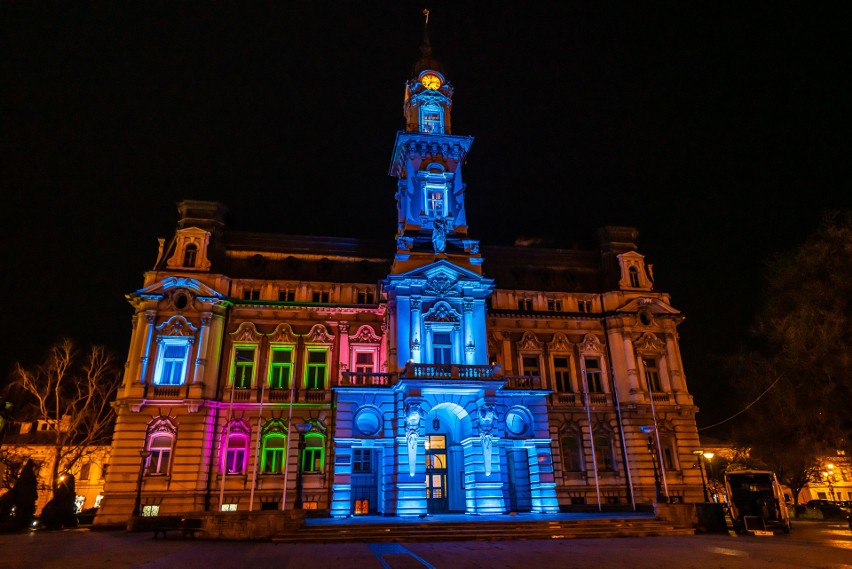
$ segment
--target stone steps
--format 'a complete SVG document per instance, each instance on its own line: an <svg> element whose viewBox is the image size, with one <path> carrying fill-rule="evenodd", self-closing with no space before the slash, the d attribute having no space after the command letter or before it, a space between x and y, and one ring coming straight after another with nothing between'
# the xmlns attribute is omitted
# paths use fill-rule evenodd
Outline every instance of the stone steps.
<svg viewBox="0 0 852 569"><path fill-rule="evenodd" d="M676 528L669 523L653 519L619 519L600 519L511 522L424 522L329 524L309 525L291 534L276 536L272 541L278 543L331 543L364 542L485 541L547 539L576 539L694 535L694 530Z"/></svg>

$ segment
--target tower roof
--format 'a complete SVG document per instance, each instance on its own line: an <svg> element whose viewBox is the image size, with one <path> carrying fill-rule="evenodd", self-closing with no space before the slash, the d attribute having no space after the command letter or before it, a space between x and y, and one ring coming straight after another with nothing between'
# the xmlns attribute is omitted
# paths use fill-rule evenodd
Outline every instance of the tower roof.
<svg viewBox="0 0 852 569"><path fill-rule="evenodd" d="M415 76L426 70L430 70L437 71L443 74L444 70L442 64L432 55L432 49L428 33L429 9L423 9L424 20L423 39L420 49L422 55L415 64L412 71L412 75Z"/></svg>

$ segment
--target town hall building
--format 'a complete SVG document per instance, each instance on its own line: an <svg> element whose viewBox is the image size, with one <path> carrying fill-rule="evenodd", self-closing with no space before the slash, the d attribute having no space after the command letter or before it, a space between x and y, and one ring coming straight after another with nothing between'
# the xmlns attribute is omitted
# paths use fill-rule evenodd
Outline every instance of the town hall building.
<svg viewBox="0 0 852 569"><path fill-rule="evenodd" d="M687 389L677 330L683 316L655 286L651 268L637 249L635 228L606 226L598 231L599 247L591 250L485 246L469 233L463 167L474 137L452 133L453 88L427 44L404 89L405 130L396 135L389 172L396 181L397 235L385 241L238 232L227 227L225 206L214 202L182 201L175 234L160 241L159 256L140 289L126 296L135 311L124 380L115 404L117 416L111 459L97 524L120 523L135 515L164 515L196 511L315 510L318 516L425 516L441 513L475 515L520 512L552 513L574 509L632 508L657 501L702 501L701 479L693 451L699 448L693 400Z"/></svg>

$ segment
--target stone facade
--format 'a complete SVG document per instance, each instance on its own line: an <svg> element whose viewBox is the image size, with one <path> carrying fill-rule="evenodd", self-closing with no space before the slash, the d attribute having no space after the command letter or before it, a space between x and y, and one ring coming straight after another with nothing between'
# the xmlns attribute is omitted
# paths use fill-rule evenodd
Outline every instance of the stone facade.
<svg viewBox="0 0 852 569"><path fill-rule="evenodd" d="M127 296L136 311L124 382L115 405L119 413L100 523L120 523L131 515L138 495L143 514L303 508L339 517L364 514L421 515L443 512L485 514L512 511L554 512L573 507L631 506L654 501L657 493L677 501L700 501L702 483L691 452L698 447L694 405L686 385L676 329L683 317L654 286L652 269L636 249L636 229L610 226L600 231L597 251L482 246L469 236L462 168L474 138L450 133L453 88L426 50L405 88L406 130L397 134L389 174L397 179L398 230L394 244L350 239L241 233L226 228L224 206L211 202L181 201L176 233L162 242L155 268L145 274L143 288Z"/></svg>

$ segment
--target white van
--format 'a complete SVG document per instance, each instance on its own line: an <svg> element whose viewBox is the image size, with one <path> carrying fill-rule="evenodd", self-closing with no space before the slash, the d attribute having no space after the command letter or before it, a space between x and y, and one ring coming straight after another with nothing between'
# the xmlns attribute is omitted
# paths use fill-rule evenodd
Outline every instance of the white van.
<svg viewBox="0 0 852 569"><path fill-rule="evenodd" d="M791 529L790 517L781 487L773 471L742 470L726 472L724 476L729 502L729 506L734 528L738 533L757 530L778 529L788 534Z"/></svg>

